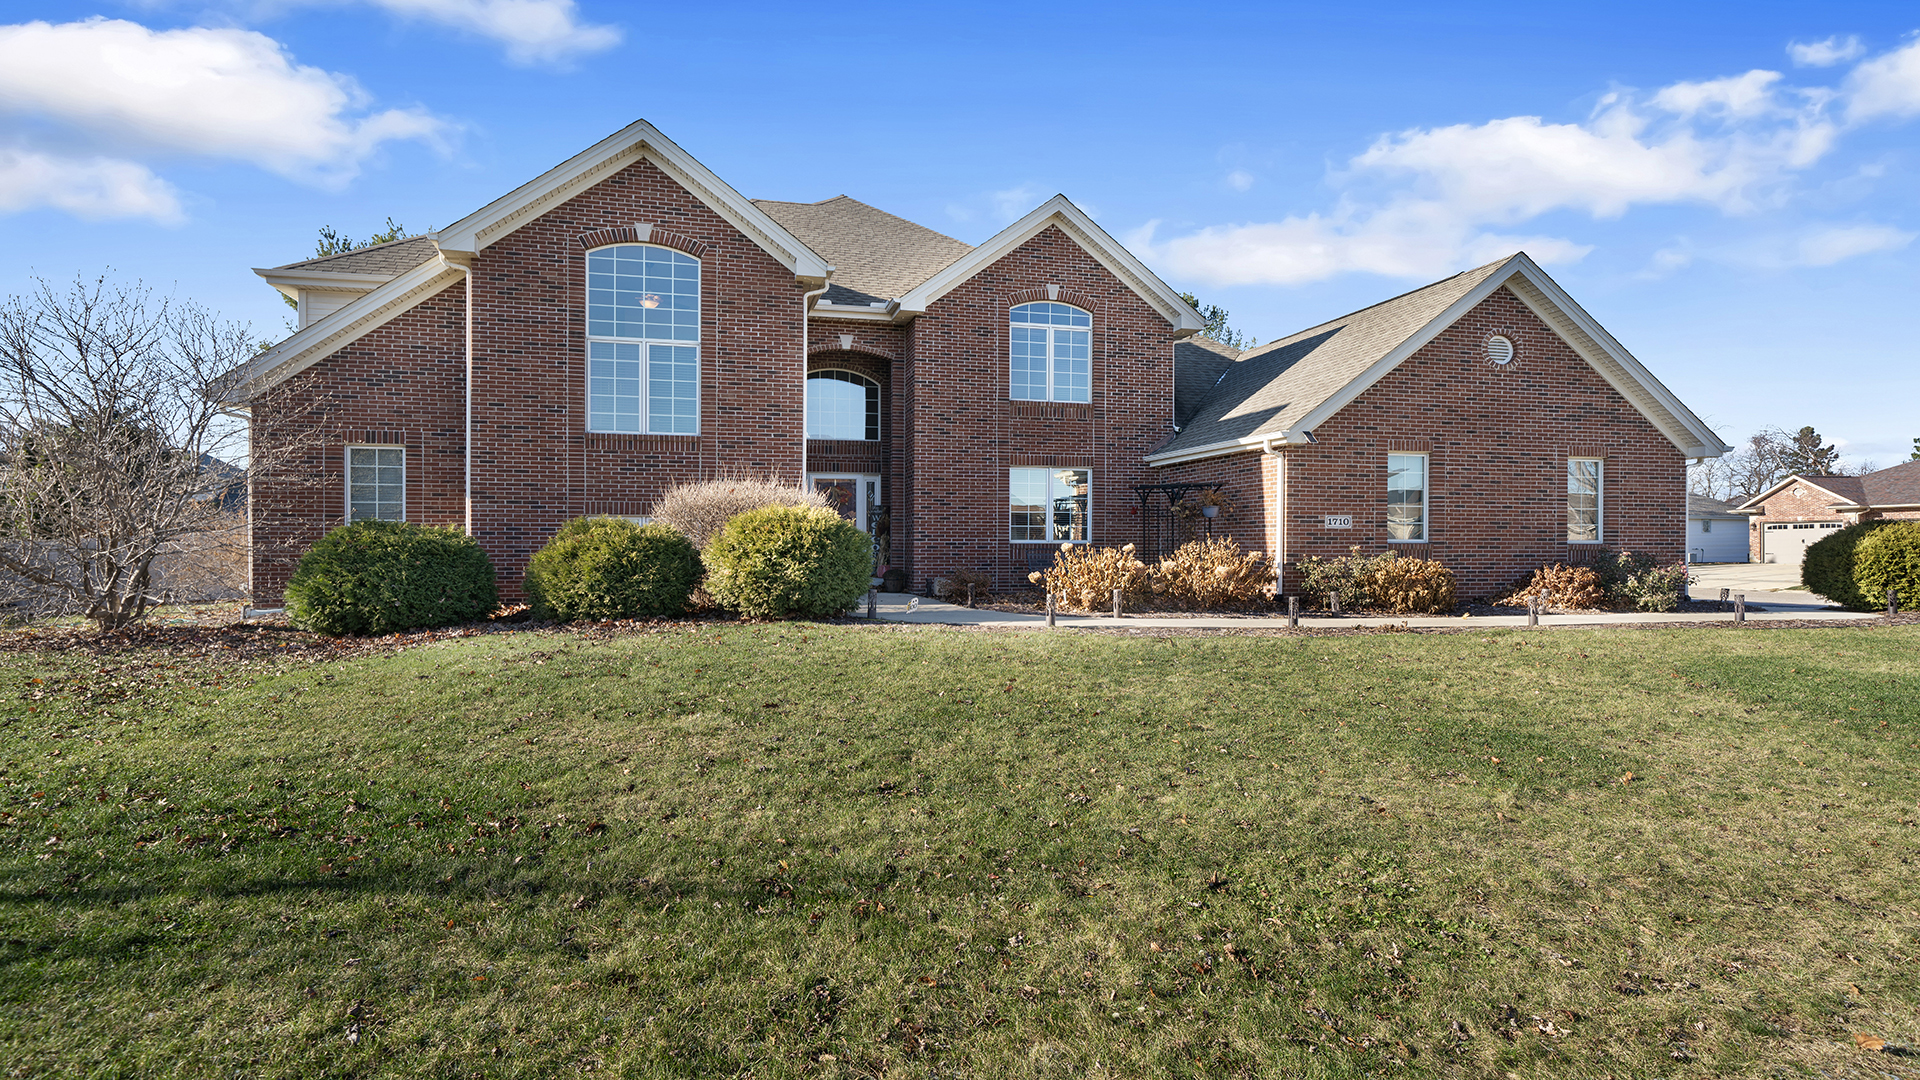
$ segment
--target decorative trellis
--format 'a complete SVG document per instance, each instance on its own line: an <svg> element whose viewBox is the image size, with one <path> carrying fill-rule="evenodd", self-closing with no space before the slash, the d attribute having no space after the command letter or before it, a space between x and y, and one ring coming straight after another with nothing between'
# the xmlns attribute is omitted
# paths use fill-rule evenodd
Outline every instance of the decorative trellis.
<svg viewBox="0 0 1920 1080"><path fill-rule="evenodd" d="M1189 482L1181 483L1135 485L1133 489L1139 501L1140 534L1136 544L1136 554L1143 559L1156 559L1170 554L1194 534L1194 523L1179 514L1178 508L1192 494L1198 492L1218 492L1222 485L1215 483Z"/></svg>

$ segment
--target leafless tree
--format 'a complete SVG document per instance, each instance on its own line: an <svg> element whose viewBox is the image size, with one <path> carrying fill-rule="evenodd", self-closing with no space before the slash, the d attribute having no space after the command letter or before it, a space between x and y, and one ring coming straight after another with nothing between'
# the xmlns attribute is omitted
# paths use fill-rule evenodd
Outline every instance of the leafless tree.
<svg viewBox="0 0 1920 1080"><path fill-rule="evenodd" d="M59 287L39 279L33 291L0 304L0 586L13 594L0 599L21 609L82 614L107 631L137 620L171 597L156 568L170 552L196 567L245 549L244 515L233 510L249 469L264 465L248 457L246 420L222 406L220 392L256 348L246 327L222 321L196 304L156 299L144 286L111 284L104 276Z"/></svg>

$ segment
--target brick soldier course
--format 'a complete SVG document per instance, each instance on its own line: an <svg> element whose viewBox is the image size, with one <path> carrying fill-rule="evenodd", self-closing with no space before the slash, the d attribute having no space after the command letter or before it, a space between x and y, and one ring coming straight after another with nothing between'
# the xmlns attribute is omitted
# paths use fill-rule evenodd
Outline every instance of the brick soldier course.
<svg viewBox="0 0 1920 1080"><path fill-rule="evenodd" d="M301 329L240 371L231 400L250 410L261 442L296 424L316 439L306 484L254 483L254 603L277 603L298 553L349 516L348 447L402 449L406 520L469 527L499 567L503 598L518 599L526 561L567 519L584 514L640 515L673 483L747 473L795 479L820 474L875 477L891 523L891 563L918 580L967 568L1015 582L1056 546L1010 539L1010 469L1089 470L1088 542L1118 545L1141 534L1134 486L1176 480L1226 485L1237 505L1219 524L1247 543L1288 557L1385 547L1385 454L1416 449L1430 455L1429 544L1392 546L1450 564L1473 596L1545 562L1581 556L1565 539L1567 455L1605 459L1605 542L1679 560L1685 531L1684 460L1728 449L1589 321L1522 255L1395 299L1405 332L1362 349L1321 347L1299 335L1247 353L1183 342L1202 325L1188 304L1062 197L1054 198L976 248L843 197L812 204L749 201L642 121L432 235L258 272L301 304ZM594 431L588 408L587 252L612 247L668 249L699 262L696 432ZM1089 315L1088 400L1015 400L1011 380L1011 309L1034 302L1068 305ZM879 384L879 439L805 439L805 374L833 370ZM1366 383L1307 430L1284 410L1257 418L1234 411L1311 373L1323 401ZM1517 359L1495 370L1484 359L1486 337L1498 331L1517 343ZM1331 514L1352 515L1354 528L1336 533L1317 527ZM1396 342L1425 334L1416 347L1390 357Z"/></svg>

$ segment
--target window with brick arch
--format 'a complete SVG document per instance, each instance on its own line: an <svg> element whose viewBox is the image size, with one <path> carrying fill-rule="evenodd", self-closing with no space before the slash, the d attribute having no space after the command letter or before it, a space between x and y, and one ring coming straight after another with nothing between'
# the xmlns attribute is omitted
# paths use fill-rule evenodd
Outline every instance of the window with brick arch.
<svg viewBox="0 0 1920 1080"><path fill-rule="evenodd" d="M600 432L670 434L697 434L699 429L700 309L700 260L669 248L645 244L626 244L593 249L587 253L588 391L589 430Z"/></svg>
<svg viewBox="0 0 1920 1080"><path fill-rule="evenodd" d="M809 372L806 385L806 430L808 439L821 439L877 441L880 437L880 388L878 382L856 373L837 369Z"/></svg>
<svg viewBox="0 0 1920 1080"><path fill-rule="evenodd" d="M1075 402L1090 402L1090 339L1091 315L1081 308L1054 302L1038 302L1014 306L1010 313L1010 346L1011 350L1010 395L1012 399Z"/></svg>

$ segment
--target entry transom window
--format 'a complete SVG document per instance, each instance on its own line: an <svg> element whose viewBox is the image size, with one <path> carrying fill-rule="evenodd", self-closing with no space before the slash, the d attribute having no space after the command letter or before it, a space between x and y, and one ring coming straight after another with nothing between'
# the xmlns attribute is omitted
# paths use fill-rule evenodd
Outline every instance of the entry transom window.
<svg viewBox="0 0 1920 1080"><path fill-rule="evenodd" d="M1428 538L1426 525L1428 454L1389 454L1388 459L1387 502L1387 528L1389 541L1410 542L1426 542Z"/></svg>
<svg viewBox="0 0 1920 1080"><path fill-rule="evenodd" d="M676 434L698 433L700 309L700 261L670 248L633 244L595 249L588 253L589 427L593 431Z"/></svg>
<svg viewBox="0 0 1920 1080"><path fill-rule="evenodd" d="M880 438L880 389L877 382L852 372L837 370L824 370L808 374L806 386L806 428L808 438L821 439L876 441Z"/></svg>
<svg viewBox="0 0 1920 1080"><path fill-rule="evenodd" d="M1595 458L1570 458L1568 462L1567 481L1567 540L1571 543L1598 543L1601 539L1603 496L1603 460Z"/></svg>
<svg viewBox="0 0 1920 1080"><path fill-rule="evenodd" d="M1010 541L1018 542L1085 543L1090 538L1090 469L1013 468L1009 473Z"/></svg>
<svg viewBox="0 0 1920 1080"><path fill-rule="evenodd" d="M375 520L405 520L404 447L352 446L347 448L348 521Z"/></svg>
<svg viewBox="0 0 1920 1080"><path fill-rule="evenodd" d="M1011 397L1016 400L1047 400L1069 402L1090 402L1090 314L1082 309L1061 303L1039 302L1015 306L1011 312Z"/></svg>

